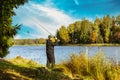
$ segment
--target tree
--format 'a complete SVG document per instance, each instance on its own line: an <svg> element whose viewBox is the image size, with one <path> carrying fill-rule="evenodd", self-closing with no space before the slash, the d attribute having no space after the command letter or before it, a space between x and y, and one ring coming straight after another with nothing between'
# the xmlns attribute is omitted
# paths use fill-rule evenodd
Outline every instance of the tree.
<svg viewBox="0 0 120 80"><path fill-rule="evenodd" d="M67 30L69 34L70 38L70 42L73 43L74 39L75 27L75 25L74 24L70 24L67 28Z"/></svg>
<svg viewBox="0 0 120 80"><path fill-rule="evenodd" d="M74 24L75 28L74 35L74 43L80 43L80 39L79 36L80 38L81 26L81 22L80 21L76 21Z"/></svg>
<svg viewBox="0 0 120 80"><path fill-rule="evenodd" d="M116 21L120 21L120 16L119 14L116 18Z"/></svg>
<svg viewBox="0 0 120 80"><path fill-rule="evenodd" d="M96 30L93 30L91 33L91 37L90 38L92 43L95 43L97 38L97 34Z"/></svg>
<svg viewBox="0 0 120 80"><path fill-rule="evenodd" d="M13 9L16 8L17 8L21 5L22 5L29 0L1 0L0 3L0 56L1 58L5 57L8 53L8 51L9 47L13 44L12 43L10 39L14 37L14 36L20 28L20 25L18 25L12 26L12 16L15 16L16 15Z"/></svg>
<svg viewBox="0 0 120 80"><path fill-rule="evenodd" d="M113 36L114 40L114 43L120 43L120 32L116 32Z"/></svg>
<svg viewBox="0 0 120 80"><path fill-rule="evenodd" d="M70 38L70 43L78 43L79 41L80 32L81 28L81 22L79 21L74 22L76 23L69 24L67 28Z"/></svg>
<svg viewBox="0 0 120 80"><path fill-rule="evenodd" d="M106 44L107 43L109 42L110 34L111 22L111 20L108 14L107 17L106 15L103 19L103 22L100 24L99 29L100 27L100 32L103 38L103 40Z"/></svg>
<svg viewBox="0 0 120 80"><path fill-rule="evenodd" d="M99 24L100 26L101 20L98 18L96 18L94 22L94 24L92 28L91 37L91 42L94 43L96 42L97 43L101 42L100 38L98 38L100 35Z"/></svg>
<svg viewBox="0 0 120 80"><path fill-rule="evenodd" d="M68 36L69 36L70 39L69 40L70 43L82 43L83 44L83 43L112 43L113 41L114 43L120 43L120 15L117 16L116 18L114 16L111 17L109 15L104 16L103 18L97 18L95 20L94 23L89 21L90 20L84 19L82 21L77 21L71 24L68 25L67 30L65 30L66 31L66 34L69 34ZM62 34L62 29L61 29L61 34L60 34L60 30L57 31L57 37L62 38L61 34L64 36L63 34L64 32Z"/></svg>
<svg viewBox="0 0 120 80"><path fill-rule="evenodd" d="M85 20L85 19L81 21L81 27L80 38L80 42L83 43L89 43L90 41L90 33L92 29L92 23L88 21L90 20Z"/></svg>
<svg viewBox="0 0 120 80"><path fill-rule="evenodd" d="M67 30L65 26L62 26L57 33L59 37L58 39L60 39L60 43L63 43L64 44L69 42L70 40L70 38Z"/></svg>

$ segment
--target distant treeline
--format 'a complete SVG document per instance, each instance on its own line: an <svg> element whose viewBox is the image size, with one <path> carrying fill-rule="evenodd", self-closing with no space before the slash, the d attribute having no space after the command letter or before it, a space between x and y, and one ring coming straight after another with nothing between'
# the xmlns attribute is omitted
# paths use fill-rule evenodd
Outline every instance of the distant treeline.
<svg viewBox="0 0 120 80"><path fill-rule="evenodd" d="M93 21L90 21L86 19L80 20L82 21L77 21L65 27L66 26L62 26L57 30L56 35L58 39L59 39L61 44L77 43L83 44L86 43L84 44L93 43L120 43L120 15L119 15L115 17L114 16L110 17L111 16L107 15L102 18L97 18Z"/></svg>
<svg viewBox="0 0 120 80"><path fill-rule="evenodd" d="M36 44L34 45L39 44L45 44L46 43L46 39L42 38L38 38L40 39L15 39L14 41L14 45L33 45Z"/></svg>

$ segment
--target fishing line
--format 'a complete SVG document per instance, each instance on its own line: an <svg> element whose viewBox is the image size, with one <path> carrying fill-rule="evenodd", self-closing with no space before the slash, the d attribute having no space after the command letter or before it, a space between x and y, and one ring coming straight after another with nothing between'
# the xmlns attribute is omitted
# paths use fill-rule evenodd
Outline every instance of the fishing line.
<svg viewBox="0 0 120 80"><path fill-rule="evenodd" d="M37 24L48 33L53 36L53 34L49 31L42 25L36 20L35 19L31 19L34 21L39 23Z"/></svg>
<svg viewBox="0 0 120 80"><path fill-rule="evenodd" d="M37 23L41 28L52 36L54 35L49 31L47 31L49 30L44 27L46 26L41 25L41 23L33 17L32 21L38 22ZM30 15L24 14L25 16L32 17ZM29 11L33 14L36 14L32 11ZM23 6L23 9L27 9L27 8ZM27 32L31 33L28 31L27 31Z"/></svg>

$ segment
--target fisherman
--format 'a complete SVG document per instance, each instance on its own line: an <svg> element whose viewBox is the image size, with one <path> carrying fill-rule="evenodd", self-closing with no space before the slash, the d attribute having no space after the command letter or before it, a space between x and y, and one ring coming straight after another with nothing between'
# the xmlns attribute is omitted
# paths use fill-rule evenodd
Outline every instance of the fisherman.
<svg viewBox="0 0 120 80"><path fill-rule="evenodd" d="M46 66L49 68L53 68L55 64L55 60L54 51L54 46L55 46L57 42L55 38L50 35L49 35L47 40L46 43L46 52L47 58L47 62Z"/></svg>

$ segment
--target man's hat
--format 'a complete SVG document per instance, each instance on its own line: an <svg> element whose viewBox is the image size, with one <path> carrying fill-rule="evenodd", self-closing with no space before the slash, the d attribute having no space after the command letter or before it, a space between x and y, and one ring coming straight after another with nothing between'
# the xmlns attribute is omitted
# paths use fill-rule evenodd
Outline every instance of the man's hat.
<svg viewBox="0 0 120 80"><path fill-rule="evenodd" d="M48 35L49 40L51 37L52 39L52 35Z"/></svg>

